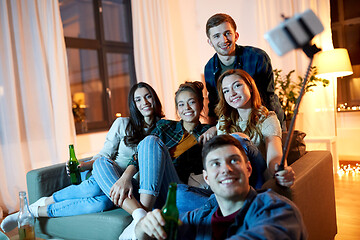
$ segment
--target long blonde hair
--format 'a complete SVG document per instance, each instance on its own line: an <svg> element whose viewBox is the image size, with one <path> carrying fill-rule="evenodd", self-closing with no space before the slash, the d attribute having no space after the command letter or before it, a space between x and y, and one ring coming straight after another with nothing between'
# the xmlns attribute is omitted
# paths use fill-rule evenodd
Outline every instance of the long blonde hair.
<svg viewBox="0 0 360 240"><path fill-rule="evenodd" d="M254 80L246 71L238 69L231 69L224 72L219 78L217 82L217 87L219 95L219 102L215 108L215 112L219 118L223 117L225 119L223 121L224 125L220 126L220 130L224 131L227 133L242 132L249 136L252 139L257 133L261 138L263 137L258 125L262 123L269 114L268 110L263 104L258 90ZM243 132L237 124L239 118L239 114L237 110L229 105L226 101L222 89L222 83L225 77L229 76L231 75L236 75L240 77L245 82L249 89L251 93L251 105L252 109L248 120L246 129ZM264 118L261 117L264 116Z"/></svg>

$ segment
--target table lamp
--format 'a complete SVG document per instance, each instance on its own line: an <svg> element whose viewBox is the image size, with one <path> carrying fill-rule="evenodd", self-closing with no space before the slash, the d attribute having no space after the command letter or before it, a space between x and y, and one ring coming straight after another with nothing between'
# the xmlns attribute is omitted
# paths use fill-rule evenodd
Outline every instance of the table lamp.
<svg viewBox="0 0 360 240"><path fill-rule="evenodd" d="M321 78L330 79L334 77L342 77L347 76L353 74L353 72L349 56L347 49L341 48L337 48L332 50L324 51L315 54L314 59L314 64L317 68L318 72L315 77ZM334 112L335 136L337 136L337 123L336 108ZM334 105L335 107L337 102L336 93L336 85L333 85ZM333 156L336 162L336 166L338 166L338 156Z"/></svg>
<svg viewBox="0 0 360 240"><path fill-rule="evenodd" d="M324 51L317 53L314 57L314 64L317 68L317 73L316 77L323 78L327 79L333 77L340 77L347 76L353 74L353 72L349 56L347 49L341 48L337 48L332 50Z"/></svg>

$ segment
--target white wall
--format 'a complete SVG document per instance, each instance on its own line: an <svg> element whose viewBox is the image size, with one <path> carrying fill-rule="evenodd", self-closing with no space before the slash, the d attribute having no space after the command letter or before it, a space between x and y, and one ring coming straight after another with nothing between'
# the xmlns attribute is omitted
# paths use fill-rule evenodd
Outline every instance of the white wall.
<svg viewBox="0 0 360 240"><path fill-rule="evenodd" d="M75 149L77 158L79 159L92 156L96 154L100 151L104 144L107 132L108 131L103 132L84 134L77 135L76 138Z"/></svg>
<svg viewBox="0 0 360 240"><path fill-rule="evenodd" d="M337 115L337 127L338 151L340 160L353 160L360 161L360 112L338 112Z"/></svg>

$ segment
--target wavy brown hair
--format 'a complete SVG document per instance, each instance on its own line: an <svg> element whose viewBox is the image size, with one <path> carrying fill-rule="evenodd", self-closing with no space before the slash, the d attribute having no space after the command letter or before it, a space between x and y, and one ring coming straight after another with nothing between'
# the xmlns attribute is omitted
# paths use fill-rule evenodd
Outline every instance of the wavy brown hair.
<svg viewBox="0 0 360 240"><path fill-rule="evenodd" d="M262 101L258 90L254 80L246 71L238 69L231 69L224 72L219 78L217 82L217 87L219 95L219 102L215 108L215 112L219 118L224 116L224 125L220 127L220 130L225 131L228 133L242 132L252 138L257 134L262 138L262 134L258 126L261 123L265 120L269 113L268 109L262 105ZM246 129L243 131L236 124L239 118L239 114L237 110L233 108L226 102L222 89L222 83L225 77L229 76L231 75L236 75L244 81L248 87L251 93L251 103L252 109L248 120ZM262 118L263 115L266 118Z"/></svg>

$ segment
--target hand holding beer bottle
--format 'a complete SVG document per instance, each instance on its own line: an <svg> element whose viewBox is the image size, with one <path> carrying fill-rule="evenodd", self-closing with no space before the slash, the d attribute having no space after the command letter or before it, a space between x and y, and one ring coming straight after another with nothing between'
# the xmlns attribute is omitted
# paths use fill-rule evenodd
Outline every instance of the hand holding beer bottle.
<svg viewBox="0 0 360 240"><path fill-rule="evenodd" d="M164 229L167 235L167 239L172 240L176 240L177 236L179 213L178 209L176 205L176 196L177 184L175 183L170 183L166 202L163 208L162 209L162 215L165 220L165 224Z"/></svg>
<svg viewBox="0 0 360 240"><path fill-rule="evenodd" d="M146 216L141 219L135 227L135 231L137 239L148 239L148 237L164 240L165 239L176 240L177 236L177 232L179 220L179 213L178 209L176 205L176 197L177 183L170 183L166 203L162 209L155 209L152 211L148 212Z"/></svg>
<svg viewBox="0 0 360 240"><path fill-rule="evenodd" d="M71 184L77 185L81 183L81 178L80 171L79 167L78 169L79 163L76 157L74 149L74 147L71 143L69 146L70 157L69 160L66 165L68 174L70 176Z"/></svg>

